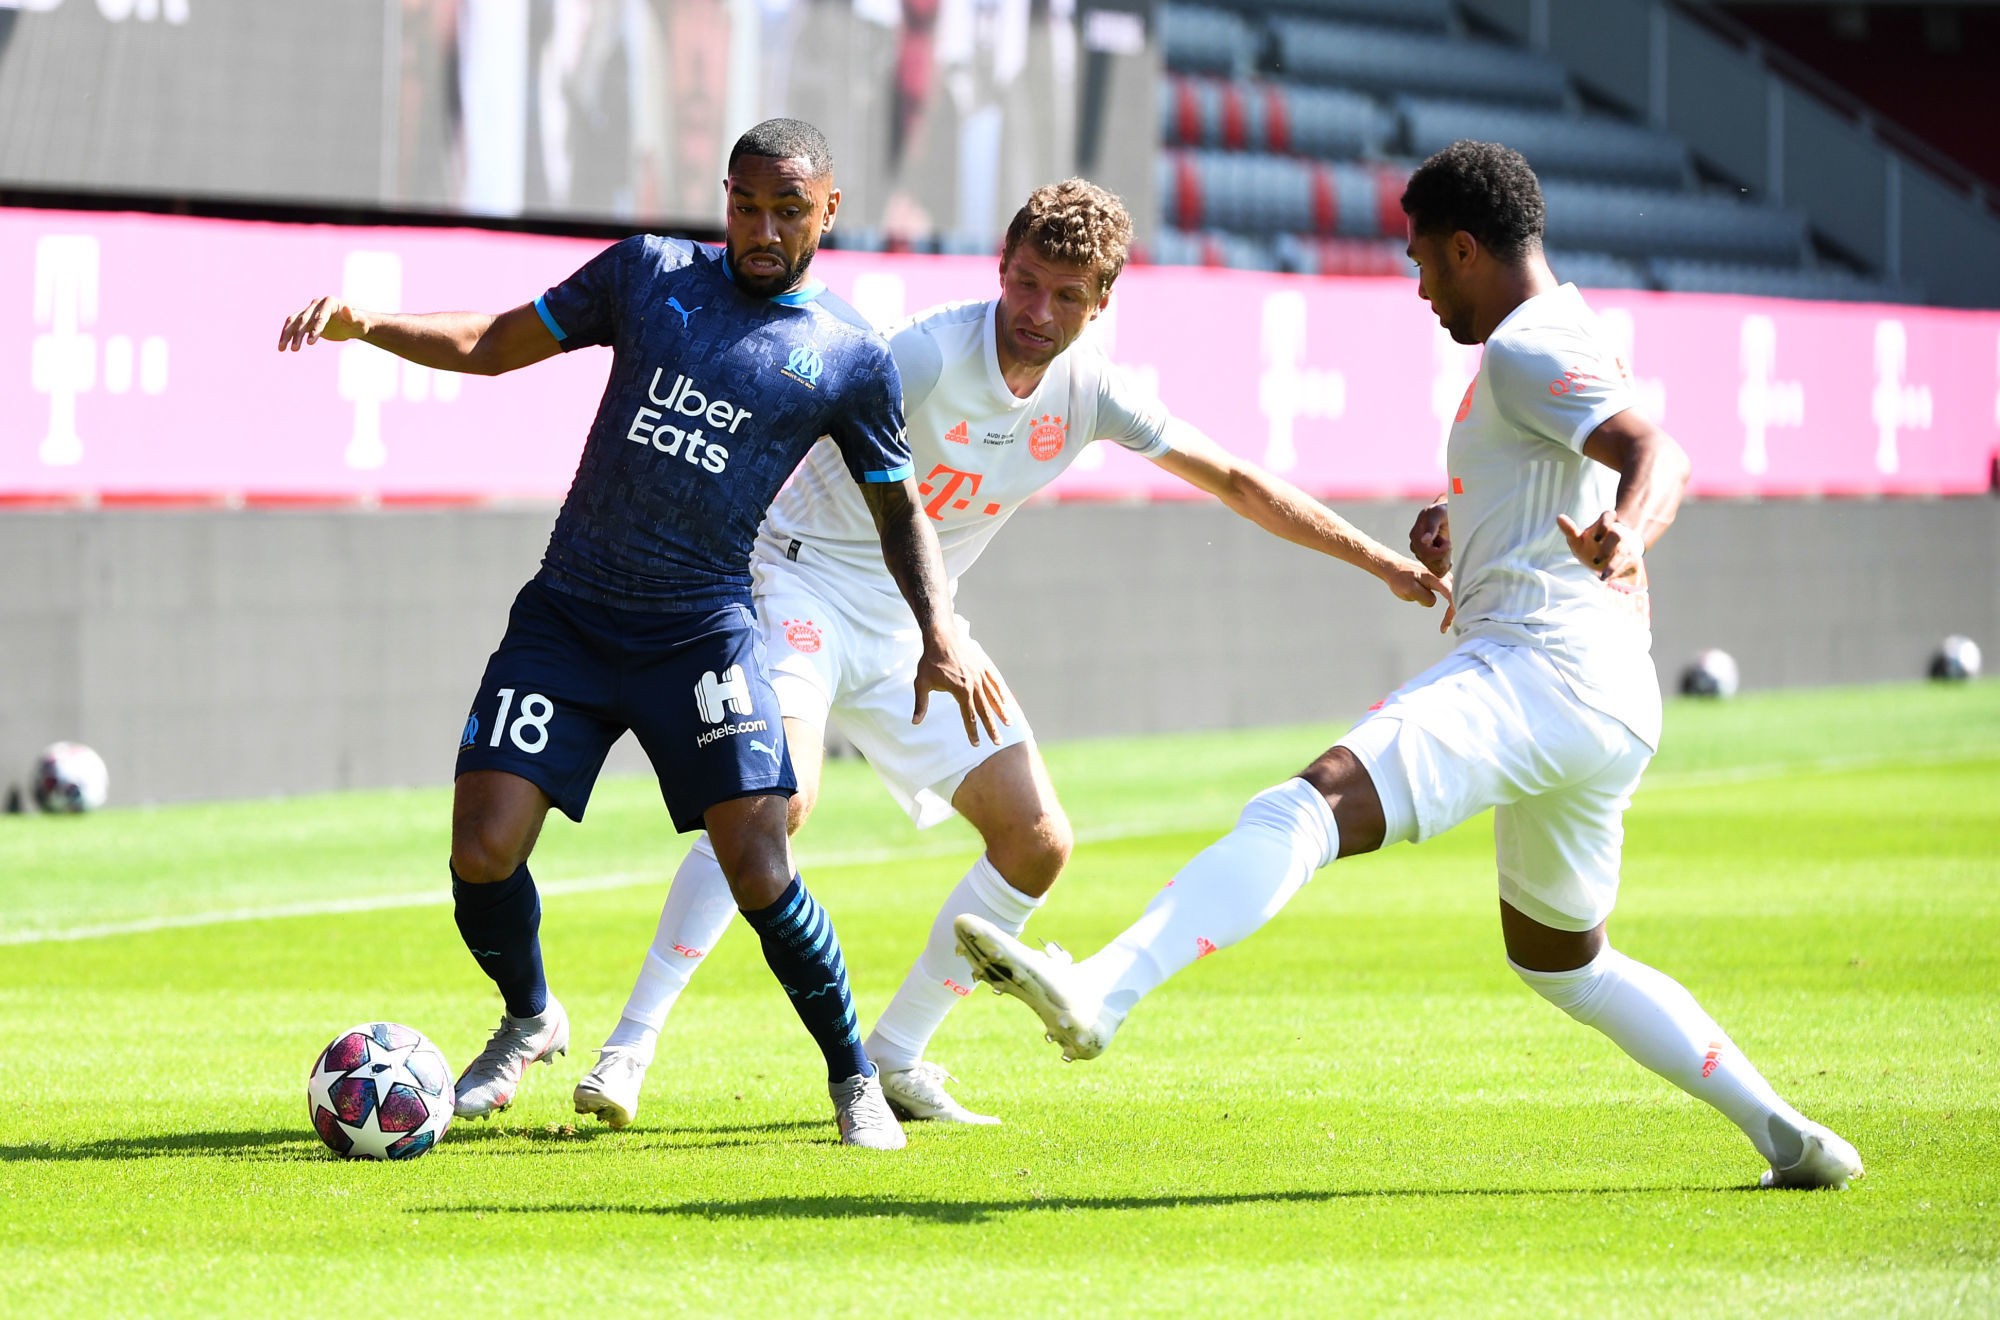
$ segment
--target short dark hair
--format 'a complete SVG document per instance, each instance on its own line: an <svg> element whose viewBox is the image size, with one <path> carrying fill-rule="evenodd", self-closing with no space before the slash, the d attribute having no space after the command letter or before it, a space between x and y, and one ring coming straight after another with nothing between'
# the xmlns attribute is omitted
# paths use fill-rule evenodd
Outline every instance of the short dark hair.
<svg viewBox="0 0 2000 1320"><path fill-rule="evenodd" d="M1429 235L1467 232L1496 256L1509 262L1541 248L1545 224L1545 202L1536 176L1521 153L1497 143L1459 140L1428 158L1412 175L1401 197L1401 207L1411 221L1413 232Z"/></svg>
<svg viewBox="0 0 2000 1320"><path fill-rule="evenodd" d="M815 179L826 178L833 170L833 155L825 136L813 125L797 119L774 118L755 125L737 139L728 157L727 168L733 171L739 158L748 155L779 160L802 159L806 161Z"/></svg>
<svg viewBox="0 0 2000 1320"><path fill-rule="evenodd" d="M1127 210L1118 196L1084 179L1075 177L1037 188L1012 219L1005 238L1002 255L1003 267L1024 240L1049 260L1086 269L1097 281L1099 297L1108 291L1126 262L1134 230Z"/></svg>

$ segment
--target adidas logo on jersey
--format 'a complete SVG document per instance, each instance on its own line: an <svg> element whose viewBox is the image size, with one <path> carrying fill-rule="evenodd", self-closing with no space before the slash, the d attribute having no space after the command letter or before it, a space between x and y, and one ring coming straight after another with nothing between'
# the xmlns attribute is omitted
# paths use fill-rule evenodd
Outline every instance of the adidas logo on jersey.
<svg viewBox="0 0 2000 1320"><path fill-rule="evenodd" d="M943 434L943 440L948 443L969 444L969 427L966 421L962 420Z"/></svg>

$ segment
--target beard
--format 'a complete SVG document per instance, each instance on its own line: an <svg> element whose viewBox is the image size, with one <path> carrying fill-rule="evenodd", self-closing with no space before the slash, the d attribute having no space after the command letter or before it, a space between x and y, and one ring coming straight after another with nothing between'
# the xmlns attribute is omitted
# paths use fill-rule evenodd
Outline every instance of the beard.
<svg viewBox="0 0 2000 1320"><path fill-rule="evenodd" d="M743 269L740 256L732 243L724 245L737 286L753 296L769 298L792 290L803 278L817 252L818 240L816 236L802 250L795 260L786 264L782 273L766 276L754 276ZM779 256L782 261L782 253L771 249L758 250Z"/></svg>

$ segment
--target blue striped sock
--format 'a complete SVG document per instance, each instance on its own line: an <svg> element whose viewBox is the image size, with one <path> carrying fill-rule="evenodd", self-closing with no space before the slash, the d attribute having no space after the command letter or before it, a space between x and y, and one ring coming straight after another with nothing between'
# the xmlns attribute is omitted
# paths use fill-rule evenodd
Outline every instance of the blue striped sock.
<svg viewBox="0 0 2000 1320"><path fill-rule="evenodd" d="M830 1082L874 1073L862 1048L844 960L831 918L808 891L797 874L780 898L768 908L742 914L760 938L767 963L791 999L793 1007L825 1056Z"/></svg>

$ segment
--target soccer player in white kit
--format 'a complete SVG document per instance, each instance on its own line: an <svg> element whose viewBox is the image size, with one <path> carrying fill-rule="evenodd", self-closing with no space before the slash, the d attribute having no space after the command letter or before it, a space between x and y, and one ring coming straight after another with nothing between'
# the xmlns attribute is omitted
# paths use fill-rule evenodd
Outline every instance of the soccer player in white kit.
<svg viewBox="0 0 2000 1320"><path fill-rule="evenodd" d="M1661 734L1661 695L1652 661L1643 552L1673 521L1689 470L1681 447L1636 411L1628 376L1574 285L1558 284L1542 255L1543 201L1537 180L1521 155L1495 144L1459 141L1422 164L1402 195L1421 296L1458 343L1486 345L1447 444L1449 492L1417 517L1411 549L1440 575L1455 567L1456 646L1443 660L1396 691L1300 775L1253 797L1231 833L1195 857L1112 944L1083 962L1032 950L976 914L957 918L959 944L980 977L1032 1006L1069 1059L1099 1055L1139 1000L1184 966L1250 936L1325 864L1393 842L1423 840L1494 808L1502 931L1510 966L1535 991L1737 1125L1769 1164L1764 1186L1844 1187L1863 1170L1853 1146L1785 1103L1683 986L1611 948L1604 931L1618 888L1623 813Z"/></svg>
<svg viewBox="0 0 2000 1320"><path fill-rule="evenodd" d="M869 516L830 445L813 450L767 516L752 558L757 606L799 785L789 820L795 832L817 799L825 727L831 722L852 741L920 828L960 813L981 833L986 849L949 895L914 966L864 1044L893 1108L904 1118L986 1123L999 1120L967 1110L944 1089L949 1074L923 1057L931 1036L973 980L955 948L954 918L973 913L1004 932L1021 931L1068 859L1072 834L1024 717L1015 709L989 742L942 714L913 725L909 690L921 640L886 568ZM1000 298L933 308L892 334L919 488L935 524L952 589L1012 512L1061 473L1092 440L1105 439L1148 457L1275 534L1371 571L1402 599L1434 605L1445 584L1419 563L1370 539L1295 487L1231 455L1138 390L1081 332L1105 307L1131 238L1131 222L1119 199L1081 179L1038 188L1011 223L1002 253ZM592 1070L575 1089L575 1107L619 1128L630 1122L668 1010L736 912L712 849L703 836L681 864L630 1000Z"/></svg>

